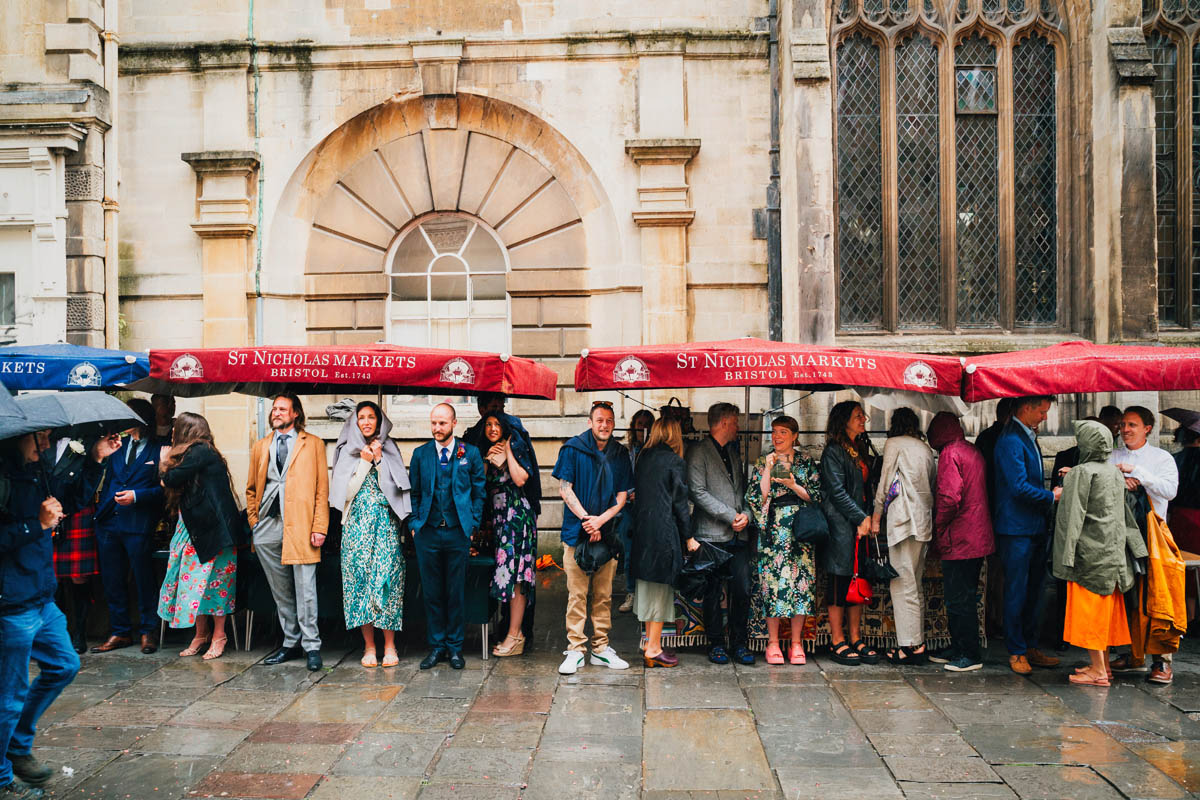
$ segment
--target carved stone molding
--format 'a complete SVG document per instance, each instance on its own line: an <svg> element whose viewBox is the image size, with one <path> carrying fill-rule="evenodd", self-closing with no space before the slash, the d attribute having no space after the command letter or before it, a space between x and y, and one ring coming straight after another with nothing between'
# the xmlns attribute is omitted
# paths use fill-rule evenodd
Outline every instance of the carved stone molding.
<svg viewBox="0 0 1200 800"><path fill-rule="evenodd" d="M247 238L253 235L255 230L253 211L257 187L257 177L260 161L258 154L252 151L207 151L182 153L180 157L194 169L197 179L196 219L191 228L202 238Z"/></svg>
<svg viewBox="0 0 1200 800"><path fill-rule="evenodd" d="M639 207L632 215L638 227L686 227L694 220L695 210L691 207L686 178L686 166L700 149L700 139L688 138L662 138L658 139L632 139L625 142L626 152L640 168L640 180L638 189Z"/></svg>

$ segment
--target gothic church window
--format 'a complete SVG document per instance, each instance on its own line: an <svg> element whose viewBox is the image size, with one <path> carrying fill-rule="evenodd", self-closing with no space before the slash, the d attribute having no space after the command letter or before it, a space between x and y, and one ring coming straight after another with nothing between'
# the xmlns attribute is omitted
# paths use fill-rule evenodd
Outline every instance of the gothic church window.
<svg viewBox="0 0 1200 800"><path fill-rule="evenodd" d="M985 329L1057 329L1063 326L1060 171L1065 39L1061 17L1052 0L837 0L833 28L836 99L838 326L842 332Z"/></svg>

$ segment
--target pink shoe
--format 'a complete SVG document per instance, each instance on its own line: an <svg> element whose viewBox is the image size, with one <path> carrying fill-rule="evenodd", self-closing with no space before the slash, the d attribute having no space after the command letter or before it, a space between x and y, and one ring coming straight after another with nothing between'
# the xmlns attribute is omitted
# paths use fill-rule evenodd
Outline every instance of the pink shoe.
<svg viewBox="0 0 1200 800"><path fill-rule="evenodd" d="M774 665L781 665L785 663L783 655L780 646L778 642L772 642L767 645L765 653L765 657L766 663Z"/></svg>
<svg viewBox="0 0 1200 800"><path fill-rule="evenodd" d="M792 665L806 665L806 659L802 643L798 642L793 642L790 647L789 660Z"/></svg>

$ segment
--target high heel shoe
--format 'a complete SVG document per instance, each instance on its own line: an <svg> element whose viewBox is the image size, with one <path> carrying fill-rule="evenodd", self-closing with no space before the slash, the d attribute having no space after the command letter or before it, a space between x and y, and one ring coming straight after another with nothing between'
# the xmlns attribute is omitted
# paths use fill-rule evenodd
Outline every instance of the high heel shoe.
<svg viewBox="0 0 1200 800"><path fill-rule="evenodd" d="M502 657L514 656L522 654L524 649L525 639L524 635L510 636L495 646L492 651L493 656Z"/></svg>
<svg viewBox="0 0 1200 800"><path fill-rule="evenodd" d="M781 665L785 663L783 655L780 646L778 642L769 642L765 651L765 660L767 664L774 665Z"/></svg>
<svg viewBox="0 0 1200 800"><path fill-rule="evenodd" d="M792 665L806 665L806 658L802 643L798 642L793 642L790 647L789 660Z"/></svg>
<svg viewBox="0 0 1200 800"><path fill-rule="evenodd" d="M215 638L211 640L210 645L206 652L201 659L207 661L219 658L223 655L228 640L226 636L221 638Z"/></svg>
<svg viewBox="0 0 1200 800"><path fill-rule="evenodd" d="M201 638L196 636L191 642L187 648L179 653L180 657L188 657L198 655L209 644L210 640L208 637Z"/></svg>

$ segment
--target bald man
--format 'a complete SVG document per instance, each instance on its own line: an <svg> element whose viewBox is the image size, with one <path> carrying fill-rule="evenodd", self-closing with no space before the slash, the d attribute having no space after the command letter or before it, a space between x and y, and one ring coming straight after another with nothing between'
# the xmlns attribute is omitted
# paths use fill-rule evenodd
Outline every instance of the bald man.
<svg viewBox="0 0 1200 800"><path fill-rule="evenodd" d="M413 512L408 522L413 533L426 610L429 653L419 667L428 670L441 661L447 661L454 670L466 666L462 654L465 629L465 582L471 539L480 522L485 494L485 472L482 458L477 448L454 437L456 415L452 406L443 402L432 409L430 417L432 440L415 449L410 466L411 495Z"/></svg>

